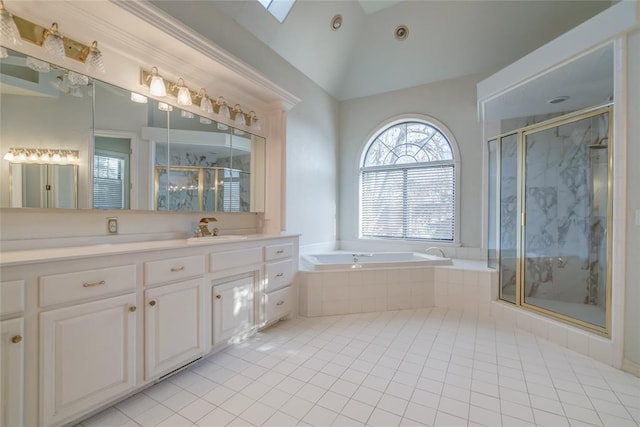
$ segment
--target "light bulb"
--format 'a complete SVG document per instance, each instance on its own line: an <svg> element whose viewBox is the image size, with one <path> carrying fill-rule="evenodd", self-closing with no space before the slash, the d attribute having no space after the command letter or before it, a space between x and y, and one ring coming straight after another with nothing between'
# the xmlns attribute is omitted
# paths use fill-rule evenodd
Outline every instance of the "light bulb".
<svg viewBox="0 0 640 427"><path fill-rule="evenodd" d="M177 104L184 106L191 106L192 102L191 95L189 89L185 86L182 78L179 78L177 86L178 90L177 99Z"/></svg>
<svg viewBox="0 0 640 427"><path fill-rule="evenodd" d="M261 123L258 117L254 117L252 120L251 127L254 131L260 131L261 129Z"/></svg>
<svg viewBox="0 0 640 427"><path fill-rule="evenodd" d="M6 160L10 162L14 160L14 154L11 150L4 155L4 160Z"/></svg>
<svg viewBox="0 0 640 427"><path fill-rule="evenodd" d="M211 99L207 96L205 95L201 102L200 107L203 112L208 113L208 114L213 113L213 107Z"/></svg>
<svg viewBox="0 0 640 427"><path fill-rule="evenodd" d="M158 73L157 67L153 67L151 73L151 79L149 89L150 87L150 94L154 96L162 97L166 96L166 88L165 83L162 77Z"/></svg>
<svg viewBox="0 0 640 427"><path fill-rule="evenodd" d="M49 152L43 152L40 157L41 161L45 162L49 162L51 160Z"/></svg>
<svg viewBox="0 0 640 427"><path fill-rule="evenodd" d="M27 158L26 153L24 151L20 151L17 157L18 160L22 162L24 162Z"/></svg>
<svg viewBox="0 0 640 427"><path fill-rule="evenodd" d="M181 112L181 117L190 119L193 118L194 118L194 114L190 112L183 110Z"/></svg>
<svg viewBox="0 0 640 427"><path fill-rule="evenodd" d="M35 150L30 153L28 158L29 158L30 161L37 161L38 159L38 154Z"/></svg>
<svg viewBox="0 0 640 427"><path fill-rule="evenodd" d="M38 72L48 73L50 70L50 64L44 61L39 60L35 58L28 56L27 55L26 61L26 65L31 69Z"/></svg>
<svg viewBox="0 0 640 427"><path fill-rule="evenodd" d="M2 3L0 3L0 35L3 40L7 40L13 44L18 45L22 43L22 40L19 31L11 13L7 11Z"/></svg>
<svg viewBox="0 0 640 427"><path fill-rule="evenodd" d="M173 107L167 104L168 103L159 102L158 105L158 109L162 111L173 111Z"/></svg>
<svg viewBox="0 0 640 427"><path fill-rule="evenodd" d="M58 162L58 164L61 160L61 156L59 152L57 152L53 154L52 159L53 162Z"/></svg>
<svg viewBox="0 0 640 427"><path fill-rule="evenodd" d="M55 58L60 60L64 60L66 55L64 43L63 38L58 31L58 24L54 22L49 30L45 30L44 39L42 45L43 49L50 55Z"/></svg>
<svg viewBox="0 0 640 427"><path fill-rule="evenodd" d="M102 52L98 49L97 45L97 41L94 41L88 49L87 55L85 59L85 67L90 71L98 72L102 74L106 74L106 71L103 60Z"/></svg>
<svg viewBox="0 0 640 427"><path fill-rule="evenodd" d="M235 125L240 126L245 126L246 124L244 114L239 104L236 104L233 109L235 113L234 121Z"/></svg>
<svg viewBox="0 0 640 427"><path fill-rule="evenodd" d="M140 94L133 92L131 92L131 98L130 96L131 101L135 102L136 103L146 104L148 102L148 98Z"/></svg>

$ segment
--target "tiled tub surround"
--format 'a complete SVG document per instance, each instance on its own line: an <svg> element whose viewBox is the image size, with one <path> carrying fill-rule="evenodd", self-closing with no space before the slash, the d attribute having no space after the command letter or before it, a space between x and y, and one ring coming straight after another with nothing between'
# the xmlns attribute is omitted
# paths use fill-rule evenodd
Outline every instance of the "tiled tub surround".
<svg viewBox="0 0 640 427"><path fill-rule="evenodd" d="M490 302L496 298L492 290L496 272L486 268L485 263L480 261L454 260L452 266L426 266L411 268L382 268L354 269L339 271L311 271L303 270L299 271L300 297L300 314L309 317L325 315L351 314L376 311L431 307L442 307L470 309L488 315L490 311Z"/></svg>

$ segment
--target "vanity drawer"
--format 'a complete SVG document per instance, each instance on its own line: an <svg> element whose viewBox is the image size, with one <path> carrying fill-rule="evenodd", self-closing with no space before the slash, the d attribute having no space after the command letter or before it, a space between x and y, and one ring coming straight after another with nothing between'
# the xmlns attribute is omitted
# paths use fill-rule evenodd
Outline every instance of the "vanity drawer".
<svg viewBox="0 0 640 427"><path fill-rule="evenodd" d="M210 271L214 272L246 266L260 264L262 263L262 258L261 247L250 248L223 252L210 253Z"/></svg>
<svg viewBox="0 0 640 427"><path fill-rule="evenodd" d="M289 243L284 243L286 244L271 245L265 246L265 261L277 260L278 259L288 258L292 256L293 252L293 244Z"/></svg>
<svg viewBox="0 0 640 427"><path fill-rule="evenodd" d="M293 292L292 287L287 287L280 290L266 294L265 296L266 302L266 321L269 322L276 320L291 312L293 299Z"/></svg>
<svg viewBox="0 0 640 427"><path fill-rule="evenodd" d="M204 274L205 269L203 256L194 256L168 259L156 261L145 262L144 266L145 278L145 285L151 285L158 284L193 277Z"/></svg>
<svg viewBox="0 0 640 427"><path fill-rule="evenodd" d="M0 283L0 316L20 313L20 312L24 311L24 280L18 280L14 281L6 281Z"/></svg>
<svg viewBox="0 0 640 427"><path fill-rule="evenodd" d="M281 288L290 284L293 278L293 261L291 260L271 263L266 264L265 269L266 282L265 287L265 292L270 292Z"/></svg>
<svg viewBox="0 0 640 427"><path fill-rule="evenodd" d="M128 290L134 291L136 287L136 265L130 265L46 276L39 277L39 295L41 307L57 304L90 299L121 292Z"/></svg>

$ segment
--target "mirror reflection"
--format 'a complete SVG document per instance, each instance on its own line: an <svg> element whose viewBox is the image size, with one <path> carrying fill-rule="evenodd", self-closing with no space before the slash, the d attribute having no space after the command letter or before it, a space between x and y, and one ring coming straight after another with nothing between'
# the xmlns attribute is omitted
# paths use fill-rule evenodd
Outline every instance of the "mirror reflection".
<svg viewBox="0 0 640 427"><path fill-rule="evenodd" d="M34 59L10 50L9 57L0 60L1 86L0 149L4 158L1 169L0 207L84 208L89 209L134 209L235 212L264 212L265 139L163 103L49 64ZM38 153L52 153L61 150L77 153L72 165L59 166L48 156L25 160L7 155L11 149L28 149Z"/></svg>

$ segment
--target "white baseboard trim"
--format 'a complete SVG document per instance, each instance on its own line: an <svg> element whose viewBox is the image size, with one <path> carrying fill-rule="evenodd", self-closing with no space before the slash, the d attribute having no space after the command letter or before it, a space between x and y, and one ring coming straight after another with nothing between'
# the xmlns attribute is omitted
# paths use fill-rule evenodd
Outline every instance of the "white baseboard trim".
<svg viewBox="0 0 640 427"><path fill-rule="evenodd" d="M627 359L623 359L622 366L622 370L626 372L630 373L638 377L640 377L640 364L629 360Z"/></svg>

